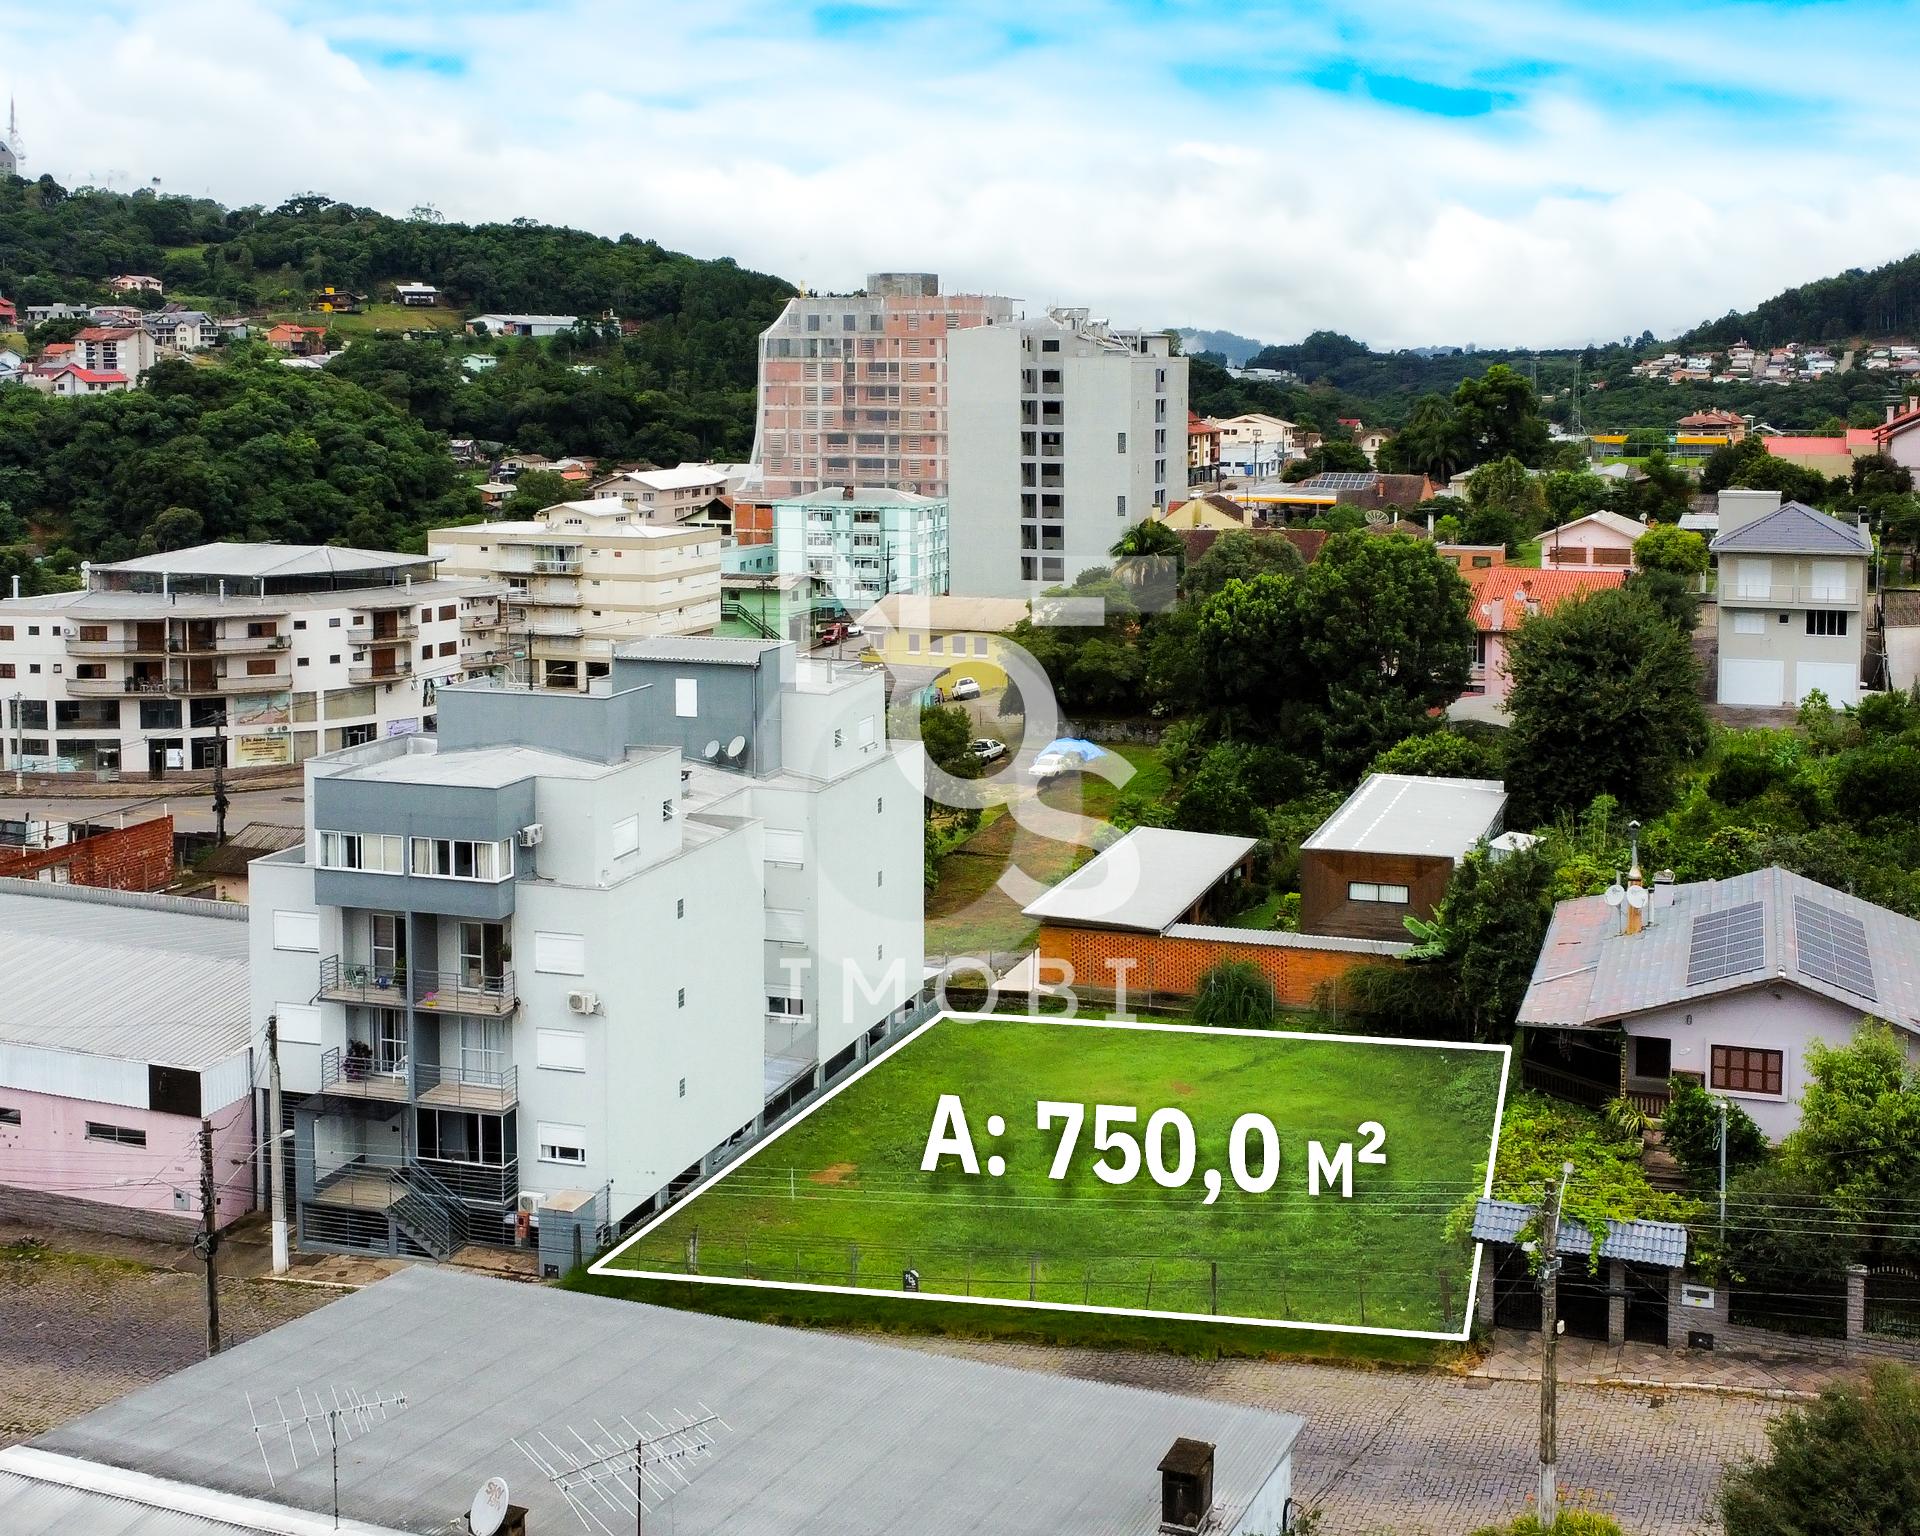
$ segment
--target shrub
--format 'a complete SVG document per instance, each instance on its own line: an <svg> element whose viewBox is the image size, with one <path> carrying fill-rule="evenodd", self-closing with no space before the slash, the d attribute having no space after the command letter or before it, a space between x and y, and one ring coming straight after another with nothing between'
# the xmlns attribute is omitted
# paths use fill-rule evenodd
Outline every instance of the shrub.
<svg viewBox="0 0 1920 1536"><path fill-rule="evenodd" d="M1215 964L1202 976L1192 1011L1195 1022L1215 1027L1270 1028L1276 1022L1277 1002L1272 982L1257 967L1247 961L1225 960Z"/></svg>
<svg viewBox="0 0 1920 1536"><path fill-rule="evenodd" d="M1552 1525L1544 1525L1534 1513L1523 1514L1508 1524L1484 1527L1475 1532L1473 1536L1624 1536L1622 1528L1609 1517L1590 1511L1562 1509Z"/></svg>
<svg viewBox="0 0 1920 1536"><path fill-rule="evenodd" d="M1719 1166L1720 1102L1694 1078L1674 1077L1670 1085L1671 1098L1661 1122L1662 1141L1697 1187L1717 1186ZM1729 1101L1727 1105L1727 1168L1729 1177L1763 1159L1768 1149L1767 1137L1742 1107Z"/></svg>
<svg viewBox="0 0 1920 1536"><path fill-rule="evenodd" d="M1416 776L1439 777L1499 778L1502 770L1502 754L1494 743L1481 739L1473 739L1450 730L1437 730L1406 737L1387 749L1371 765L1371 771Z"/></svg>

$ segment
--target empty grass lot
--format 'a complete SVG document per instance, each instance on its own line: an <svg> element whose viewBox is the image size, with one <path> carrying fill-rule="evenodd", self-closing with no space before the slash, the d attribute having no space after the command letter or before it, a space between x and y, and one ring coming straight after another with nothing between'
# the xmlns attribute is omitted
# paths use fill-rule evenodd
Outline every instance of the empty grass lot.
<svg viewBox="0 0 1920 1536"><path fill-rule="evenodd" d="M947 1019L931 1026L619 1254L618 1269L870 1288L891 1299L915 1269L921 1293L1426 1331L1458 1329L1466 1306L1472 1245L1445 1237L1446 1218L1481 1187L1503 1058L1494 1052L1301 1038L1142 1030L999 1018ZM1164 1188L1145 1171L1117 1186L1096 1178L1093 1104L1136 1106L1135 1133L1163 1106L1181 1109L1194 1125L1196 1158L1182 1187ZM1371 1119L1385 1127L1385 1165L1356 1165L1353 1199L1307 1193L1308 1139L1335 1148ZM1229 1137L1237 1116L1262 1112L1278 1131L1278 1180L1267 1193L1246 1193L1229 1174ZM981 1171L969 1176L952 1156L931 1174L920 1167L941 1094L961 1095ZM1047 1098L1089 1106L1064 1179L1050 1178L1059 1130L1038 1131L1036 1102ZM744 1293L731 1287L692 1287L683 1304L739 1308ZM1216 1204L1202 1204L1206 1169L1220 1170L1224 1188ZM988 1115L1005 1116L1004 1134L989 1135ZM1178 1163L1175 1135L1165 1135L1167 1162ZM1002 1177L988 1171L993 1155L1006 1159Z"/></svg>

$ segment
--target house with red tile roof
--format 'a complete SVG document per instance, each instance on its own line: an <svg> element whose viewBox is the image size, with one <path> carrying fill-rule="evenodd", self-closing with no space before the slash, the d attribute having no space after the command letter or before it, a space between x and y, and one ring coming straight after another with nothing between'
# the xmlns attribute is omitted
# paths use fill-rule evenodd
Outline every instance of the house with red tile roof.
<svg viewBox="0 0 1920 1536"><path fill-rule="evenodd" d="M324 327L305 326L289 322L284 322L273 326L265 332L265 339L269 345L295 356L309 356L325 351L326 331Z"/></svg>
<svg viewBox="0 0 1920 1536"><path fill-rule="evenodd" d="M97 325L84 328L75 335L72 361L83 369L100 374L120 374L136 386L158 359L157 341L140 326Z"/></svg>
<svg viewBox="0 0 1920 1536"><path fill-rule="evenodd" d="M1920 397L1909 396L1899 407L1888 407L1887 419L1879 426L1873 429L1874 451L1885 454L1909 469L1920 469L1920 429Z"/></svg>
<svg viewBox="0 0 1920 1536"><path fill-rule="evenodd" d="M122 294L140 292L163 293L162 281L152 275L121 275L110 279L106 285L110 291Z"/></svg>
<svg viewBox="0 0 1920 1536"><path fill-rule="evenodd" d="M1629 571L1622 567L1566 567L1539 569L1505 565L1463 572L1470 588L1470 612L1476 626L1475 647L1467 696L1503 702L1512 688L1506 667L1507 638L1528 620L1581 595L1622 585Z"/></svg>
<svg viewBox="0 0 1920 1536"><path fill-rule="evenodd" d="M122 372L91 370L70 362L49 368L42 366L22 374L21 382L45 392L64 397L111 392L125 391L132 387L132 381Z"/></svg>
<svg viewBox="0 0 1920 1536"><path fill-rule="evenodd" d="M18 316L15 301L0 297L0 329L11 331L18 329Z"/></svg>
<svg viewBox="0 0 1920 1536"><path fill-rule="evenodd" d="M1677 424L1679 433L1684 436L1723 435L1731 442L1739 442L1745 437L1747 429L1744 418L1729 410L1709 409L1692 413L1680 419Z"/></svg>

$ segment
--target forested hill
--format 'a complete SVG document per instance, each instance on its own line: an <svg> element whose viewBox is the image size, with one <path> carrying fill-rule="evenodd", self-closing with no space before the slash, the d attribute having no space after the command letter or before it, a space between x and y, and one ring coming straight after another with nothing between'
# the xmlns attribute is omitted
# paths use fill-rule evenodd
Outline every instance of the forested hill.
<svg viewBox="0 0 1920 1536"><path fill-rule="evenodd" d="M1912 337L1920 333L1920 252L1867 271L1858 268L1786 290L1745 313L1733 313L1695 328L1678 340L1689 345L1723 347L1742 338L1756 345L1778 345L1790 342L1842 342L1856 338L1883 339Z"/></svg>

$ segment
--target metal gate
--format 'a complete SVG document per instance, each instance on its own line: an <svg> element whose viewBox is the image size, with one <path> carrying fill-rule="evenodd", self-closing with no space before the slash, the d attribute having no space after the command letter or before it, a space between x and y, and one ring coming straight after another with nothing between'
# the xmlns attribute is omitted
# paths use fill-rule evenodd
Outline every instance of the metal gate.
<svg viewBox="0 0 1920 1536"><path fill-rule="evenodd" d="M1907 1340L1920 1340L1920 1270L1905 1264L1882 1264L1869 1267L1865 1285L1864 1331L1869 1334Z"/></svg>
<svg viewBox="0 0 1920 1536"><path fill-rule="evenodd" d="M1665 1346L1668 1342L1668 1270L1629 1263L1623 1266L1626 1292L1625 1328L1627 1340Z"/></svg>

